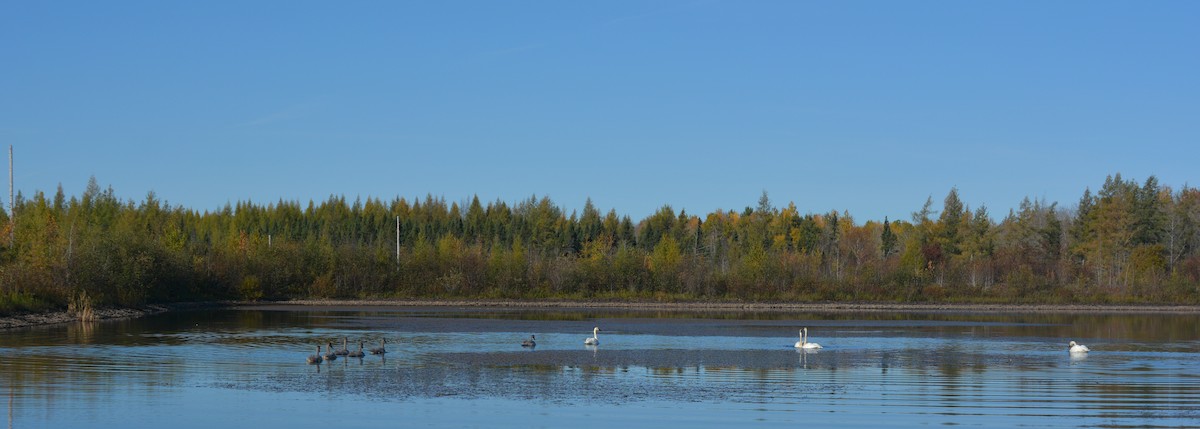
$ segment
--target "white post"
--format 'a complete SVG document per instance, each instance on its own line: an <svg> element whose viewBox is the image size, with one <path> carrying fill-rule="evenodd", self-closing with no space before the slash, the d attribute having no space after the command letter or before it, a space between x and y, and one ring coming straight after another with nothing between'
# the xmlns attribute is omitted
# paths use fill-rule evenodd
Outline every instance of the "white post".
<svg viewBox="0 0 1200 429"><path fill-rule="evenodd" d="M14 226L10 228L9 243L10 247L14 243L15 239L15 198L13 178L13 146L10 144L9 153L9 167L10 201L10 224Z"/></svg>

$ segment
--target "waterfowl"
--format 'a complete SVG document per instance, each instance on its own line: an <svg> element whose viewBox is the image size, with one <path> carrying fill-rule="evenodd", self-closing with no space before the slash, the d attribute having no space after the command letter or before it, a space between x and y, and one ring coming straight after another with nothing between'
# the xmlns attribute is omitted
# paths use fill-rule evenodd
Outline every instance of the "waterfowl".
<svg viewBox="0 0 1200 429"><path fill-rule="evenodd" d="M820 349L823 347L816 343L812 343L807 341L807 328L803 328L801 332L802 336L800 343L797 343L800 348L807 349Z"/></svg>
<svg viewBox="0 0 1200 429"><path fill-rule="evenodd" d="M340 356L344 356L349 355L349 351L347 346L348 342L348 338L344 336L343 341L343 346L341 349L334 351L335 354Z"/></svg>
<svg viewBox="0 0 1200 429"><path fill-rule="evenodd" d="M1074 341L1070 341L1068 349L1070 353L1086 353L1090 351L1088 347L1084 345L1078 344Z"/></svg>
<svg viewBox="0 0 1200 429"><path fill-rule="evenodd" d="M363 342L360 341L359 347L357 351L349 352L348 352L347 356L352 357L361 358L365 356L365 354L363 350Z"/></svg>
<svg viewBox="0 0 1200 429"><path fill-rule="evenodd" d="M523 347L536 347L535 336L531 335L530 339L523 341L521 345Z"/></svg>
<svg viewBox="0 0 1200 429"><path fill-rule="evenodd" d="M328 342L328 352L323 355L323 360L327 361L337 360L337 355L335 352L331 342Z"/></svg>
<svg viewBox="0 0 1200 429"><path fill-rule="evenodd" d="M318 344L316 354L310 355L307 358L307 363L312 364L319 364L322 360L321 351L321 347Z"/></svg>
<svg viewBox="0 0 1200 429"><path fill-rule="evenodd" d="M381 355L387 353L387 352L385 348L386 339L381 339L380 346L381 347L369 349L371 350L368 351L373 355Z"/></svg>
<svg viewBox="0 0 1200 429"><path fill-rule="evenodd" d="M584 344L587 345L599 345L598 338L598 334L599 328L594 326L593 336L585 339Z"/></svg>

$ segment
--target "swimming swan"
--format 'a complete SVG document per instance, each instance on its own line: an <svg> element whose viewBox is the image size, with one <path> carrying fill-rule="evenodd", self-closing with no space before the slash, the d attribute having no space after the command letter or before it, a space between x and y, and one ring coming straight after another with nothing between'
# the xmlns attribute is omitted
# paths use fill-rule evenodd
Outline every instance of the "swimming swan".
<svg viewBox="0 0 1200 429"><path fill-rule="evenodd" d="M345 337L343 339L343 346L341 349L337 350L334 351L335 354L341 356L345 356L349 354L350 352L347 347L348 339L349 338Z"/></svg>
<svg viewBox="0 0 1200 429"><path fill-rule="evenodd" d="M802 336L801 338L801 342L797 343L797 347L800 347L804 349L820 349L823 347L816 343L812 343L807 341L807 328L803 328L801 332Z"/></svg>
<svg viewBox="0 0 1200 429"><path fill-rule="evenodd" d="M363 350L363 342L360 341L359 347L357 351L349 352L348 352L347 356L352 357L361 358L365 356L365 354Z"/></svg>
<svg viewBox="0 0 1200 429"><path fill-rule="evenodd" d="M593 331L593 337L586 338L584 342L585 345L597 345L599 344L598 339L598 334L599 328L595 327Z"/></svg>
<svg viewBox="0 0 1200 429"><path fill-rule="evenodd" d="M386 339L381 339L380 347L370 349L370 353L373 355L381 355L387 353L386 349L385 348Z"/></svg>
<svg viewBox="0 0 1200 429"><path fill-rule="evenodd" d="M1070 341L1069 346L1069 353L1086 353L1090 351L1090 350L1087 346L1078 344L1074 341Z"/></svg>
<svg viewBox="0 0 1200 429"><path fill-rule="evenodd" d="M332 345L332 342L328 342L328 351L323 355L324 361L332 361L337 359L337 355Z"/></svg>
<svg viewBox="0 0 1200 429"><path fill-rule="evenodd" d="M321 350L321 346L318 345L316 354L310 355L307 358L307 363L312 364L318 364L322 361Z"/></svg>
<svg viewBox="0 0 1200 429"><path fill-rule="evenodd" d="M531 334L531 338L522 342L521 346L524 347L536 347L535 336Z"/></svg>

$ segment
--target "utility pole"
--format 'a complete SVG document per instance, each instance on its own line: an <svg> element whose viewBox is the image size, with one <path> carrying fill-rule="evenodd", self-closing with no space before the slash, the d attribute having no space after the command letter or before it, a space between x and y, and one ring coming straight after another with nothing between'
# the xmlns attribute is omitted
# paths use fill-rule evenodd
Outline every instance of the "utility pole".
<svg viewBox="0 0 1200 429"><path fill-rule="evenodd" d="M15 239L15 197L13 179L13 147L10 143L9 152L9 171L10 205L10 223L9 246L13 246Z"/></svg>
<svg viewBox="0 0 1200 429"><path fill-rule="evenodd" d="M400 262L400 221L399 216L396 216L396 263L399 264Z"/></svg>

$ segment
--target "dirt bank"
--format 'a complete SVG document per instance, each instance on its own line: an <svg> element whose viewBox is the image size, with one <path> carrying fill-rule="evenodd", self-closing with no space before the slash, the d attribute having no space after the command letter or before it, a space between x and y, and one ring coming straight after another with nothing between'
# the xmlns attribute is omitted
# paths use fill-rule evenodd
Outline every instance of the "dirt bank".
<svg viewBox="0 0 1200 429"><path fill-rule="evenodd" d="M173 310L207 308L218 308L231 306L235 303L221 302L201 302L197 303L183 303L161 304L136 308L97 308L91 310L97 321L141 318L145 316L169 312ZM9 330L20 327L33 326L67 324L79 321L79 315L66 312L49 312L12 315L0 317L0 330Z"/></svg>
<svg viewBox="0 0 1200 429"><path fill-rule="evenodd" d="M66 323L79 321L78 315L63 311L36 313L0 317L0 330L22 327ZM140 317L169 311L172 307L161 305L153 305L140 308L105 308L92 310L97 321L123 319Z"/></svg>

